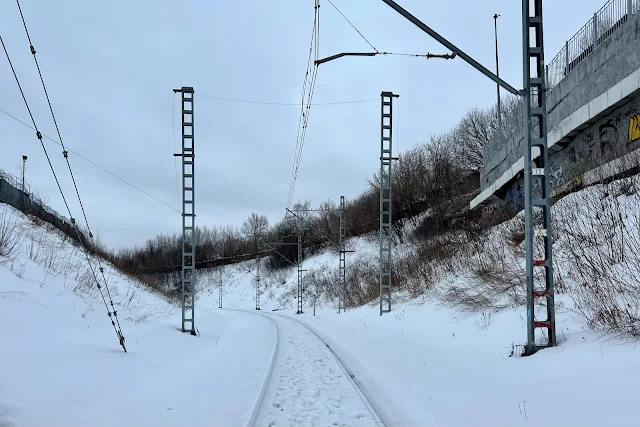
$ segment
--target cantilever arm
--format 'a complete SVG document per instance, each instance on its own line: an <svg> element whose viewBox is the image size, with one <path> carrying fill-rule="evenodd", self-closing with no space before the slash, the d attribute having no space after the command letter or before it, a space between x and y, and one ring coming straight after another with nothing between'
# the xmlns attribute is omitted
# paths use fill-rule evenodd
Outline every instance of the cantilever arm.
<svg viewBox="0 0 640 427"><path fill-rule="evenodd" d="M322 59L314 61L316 65L319 65L323 63L328 62L332 60L347 56L375 56L380 54L381 53L377 52L355 53L351 52L352 53L346 52L348 53L341 53Z"/></svg>

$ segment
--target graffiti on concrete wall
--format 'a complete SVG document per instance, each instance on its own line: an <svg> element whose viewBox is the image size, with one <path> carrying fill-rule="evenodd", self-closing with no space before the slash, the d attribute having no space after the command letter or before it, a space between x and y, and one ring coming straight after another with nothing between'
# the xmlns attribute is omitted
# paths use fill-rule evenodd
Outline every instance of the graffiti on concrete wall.
<svg viewBox="0 0 640 427"><path fill-rule="evenodd" d="M554 169L552 165L549 172L550 186L550 190L557 188L565 184L565 178L563 169L561 164L557 169Z"/></svg>
<svg viewBox="0 0 640 427"><path fill-rule="evenodd" d="M589 132L584 135L583 141L578 145L578 156L579 162L586 165L590 165L596 162L598 157L598 153L597 144L594 132Z"/></svg>
<svg viewBox="0 0 640 427"><path fill-rule="evenodd" d="M507 192L506 203L508 208L511 213L516 213L523 209L524 209L524 188L520 182L516 181Z"/></svg>
<svg viewBox="0 0 640 427"><path fill-rule="evenodd" d="M490 217L496 214L497 210L497 206L495 205L489 205L484 208L484 217Z"/></svg>
<svg viewBox="0 0 640 427"><path fill-rule="evenodd" d="M637 149L640 154L640 96L627 104L618 108L604 117L583 130L570 141L560 143L564 149L550 150L548 160L549 188L553 195L581 187L583 174ZM503 194L505 205L498 205L498 210L506 208L512 213L518 212L524 208L524 180L521 172L511 181ZM542 179L538 177L532 177L533 197L537 198L542 196ZM485 213L492 215L496 213L495 206Z"/></svg>
<svg viewBox="0 0 640 427"><path fill-rule="evenodd" d="M630 118L628 132L628 143L630 143L640 139L640 112L638 114Z"/></svg>
<svg viewBox="0 0 640 427"><path fill-rule="evenodd" d="M613 119L609 119L598 127L599 131L600 147L601 155L604 156L608 153L614 151L617 146L618 140L618 129L617 122Z"/></svg>

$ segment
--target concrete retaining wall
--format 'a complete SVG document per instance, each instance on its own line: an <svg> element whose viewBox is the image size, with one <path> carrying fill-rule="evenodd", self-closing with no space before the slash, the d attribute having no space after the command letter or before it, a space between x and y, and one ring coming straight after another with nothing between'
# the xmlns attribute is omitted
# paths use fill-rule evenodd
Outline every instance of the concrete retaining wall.
<svg viewBox="0 0 640 427"><path fill-rule="evenodd" d="M572 70L547 96L548 127L556 142L568 143L579 134L582 128L591 124L583 122L577 123L572 116L581 109L599 109L596 115L588 113L577 115L585 120L599 120L598 114L607 114L604 122L622 120L619 111L611 113L612 109L618 107L620 102L611 103L603 108L592 104L621 82L640 70L640 13L636 13L632 18L615 31L592 53ZM485 160L481 173L481 192L490 189L492 194L507 183L501 182L496 186L497 181L505 181L504 175L511 170L516 173L509 174L515 176L522 166L518 164L523 155L524 147L523 134L519 133L508 138L502 145L496 142L486 145L484 153ZM551 153L551 162L557 156L563 158L572 156L558 151ZM581 151L588 150L579 144L573 144L574 150ZM609 156L622 155L627 151L623 150L619 152L613 150ZM628 79L632 85L634 79ZM481 198L486 199L486 192ZM597 135L594 130L591 135Z"/></svg>

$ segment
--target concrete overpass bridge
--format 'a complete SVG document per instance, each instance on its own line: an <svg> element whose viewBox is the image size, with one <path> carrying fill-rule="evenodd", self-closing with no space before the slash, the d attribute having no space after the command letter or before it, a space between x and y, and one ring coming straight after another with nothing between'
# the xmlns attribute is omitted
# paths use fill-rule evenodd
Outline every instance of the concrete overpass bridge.
<svg viewBox="0 0 640 427"><path fill-rule="evenodd" d="M552 196L557 196L596 182L638 170L640 166L640 64L640 0L610 0L574 36L546 67L549 160ZM496 140L484 147L484 163L480 173L480 194L470 202L470 209L485 209L485 213L490 214L500 207L517 211L524 207L523 193L524 134L520 131L500 141ZM534 160L539 154L535 148L532 154Z"/></svg>

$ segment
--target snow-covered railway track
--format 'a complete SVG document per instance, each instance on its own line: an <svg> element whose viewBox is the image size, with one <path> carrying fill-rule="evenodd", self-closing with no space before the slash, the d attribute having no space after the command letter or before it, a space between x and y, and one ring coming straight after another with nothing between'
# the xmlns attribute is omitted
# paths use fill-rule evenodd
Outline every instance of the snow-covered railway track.
<svg viewBox="0 0 640 427"><path fill-rule="evenodd" d="M278 325L271 317L257 313L253 314L259 314L271 321L275 328L276 334L276 338L273 352L267 373L259 394L248 422L247 427L253 427L257 425L257 421L265 398L266 393L272 378L275 362L278 356L280 340L280 333ZM250 313L254 313L249 311L248 311Z"/></svg>
<svg viewBox="0 0 640 427"><path fill-rule="evenodd" d="M314 330L300 321L286 316L274 313L274 315L291 320L302 326L313 334L329 351L335 360L342 369L358 395L369 411L369 412L378 425L382 427L391 427L382 413L373 400L369 396L363 385L358 381L353 373L343 360L331 346Z"/></svg>
<svg viewBox="0 0 640 427"><path fill-rule="evenodd" d="M269 427L309 425L328 425L373 426L389 427L383 417L362 386L332 347L325 342L317 333L301 322L286 316L245 311L270 319L276 329L276 343L269 369L248 423L248 427L260 426Z"/></svg>

